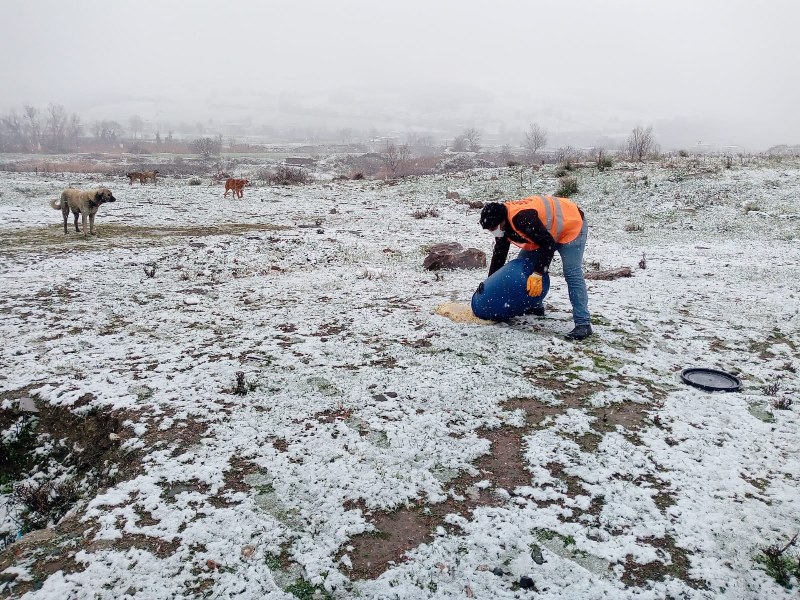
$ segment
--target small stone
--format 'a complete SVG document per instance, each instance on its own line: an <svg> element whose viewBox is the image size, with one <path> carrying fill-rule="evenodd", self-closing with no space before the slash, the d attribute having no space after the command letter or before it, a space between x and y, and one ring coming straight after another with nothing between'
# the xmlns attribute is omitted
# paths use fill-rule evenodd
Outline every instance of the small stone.
<svg viewBox="0 0 800 600"><path fill-rule="evenodd" d="M52 539L55 535L54 529L44 528L33 531L27 533L18 540L21 542L39 545Z"/></svg>
<svg viewBox="0 0 800 600"><path fill-rule="evenodd" d="M518 584L521 589L535 589L535 584L532 578L528 576L522 576L519 581Z"/></svg>
<svg viewBox="0 0 800 600"><path fill-rule="evenodd" d="M454 269L467 269L482 268L486 266L486 253L476 248L470 248L464 249L462 245L457 242L447 242L433 245L428 255L423 262L423 267L427 270Z"/></svg>
<svg viewBox="0 0 800 600"><path fill-rule="evenodd" d="M384 394L389 398L395 398L399 395L395 392L391 391L388 391Z"/></svg>
<svg viewBox="0 0 800 600"><path fill-rule="evenodd" d="M244 558L248 558L252 556L255 551L255 546L249 544L247 545L246 545L242 548L241 553Z"/></svg>
<svg viewBox="0 0 800 600"><path fill-rule="evenodd" d="M206 565L208 569L214 571L219 569L220 568L220 564L215 561L211 559L206 560Z"/></svg>
<svg viewBox="0 0 800 600"><path fill-rule="evenodd" d="M545 561L542 554L541 548L536 544L531 544L531 557L534 562L538 565L542 565Z"/></svg>
<svg viewBox="0 0 800 600"><path fill-rule="evenodd" d="M495 567L492 571L493 574L499 577L501 577L505 574L502 568L498 567Z"/></svg>
<svg viewBox="0 0 800 600"><path fill-rule="evenodd" d="M189 296L184 299L184 303L189 306L196 305L200 304L200 298L196 296Z"/></svg>
<svg viewBox="0 0 800 600"><path fill-rule="evenodd" d="M18 403L18 409L23 412L34 413L38 413L39 411L34 402L30 397L20 397Z"/></svg>
<svg viewBox="0 0 800 600"><path fill-rule="evenodd" d="M383 394L376 394L372 396L375 401L382 402L387 401L387 397Z"/></svg>

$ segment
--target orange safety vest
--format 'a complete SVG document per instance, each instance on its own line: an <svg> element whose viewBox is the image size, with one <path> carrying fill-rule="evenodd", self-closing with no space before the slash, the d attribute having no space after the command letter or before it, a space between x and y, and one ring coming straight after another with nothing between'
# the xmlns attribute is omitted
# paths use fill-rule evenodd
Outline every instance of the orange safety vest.
<svg viewBox="0 0 800 600"><path fill-rule="evenodd" d="M580 234L583 224L583 219L576 204L565 198L546 196L532 196L527 198L503 203L507 209L508 225L519 235L524 236L513 226L513 218L520 210L535 209L539 218L553 237L556 243L564 244L575 240ZM531 241L524 243L517 243L509 238L510 242L525 250L536 250L539 246Z"/></svg>

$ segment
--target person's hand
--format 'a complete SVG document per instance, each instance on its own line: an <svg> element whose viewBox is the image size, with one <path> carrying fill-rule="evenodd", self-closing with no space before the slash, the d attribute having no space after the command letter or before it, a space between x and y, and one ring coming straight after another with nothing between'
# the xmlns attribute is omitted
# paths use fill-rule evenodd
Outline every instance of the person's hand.
<svg viewBox="0 0 800 600"><path fill-rule="evenodd" d="M542 292L542 275L537 273L533 273L527 280L527 292L529 296L533 297L540 296Z"/></svg>

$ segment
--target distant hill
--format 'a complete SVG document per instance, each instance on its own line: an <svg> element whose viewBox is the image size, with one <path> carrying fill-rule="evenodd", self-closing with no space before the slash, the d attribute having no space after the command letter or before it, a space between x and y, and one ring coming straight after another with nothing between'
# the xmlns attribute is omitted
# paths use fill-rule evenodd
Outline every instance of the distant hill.
<svg viewBox="0 0 800 600"><path fill-rule="evenodd" d="M797 144L793 145L782 144L773 146L766 150L767 155L784 156L800 156L800 145Z"/></svg>

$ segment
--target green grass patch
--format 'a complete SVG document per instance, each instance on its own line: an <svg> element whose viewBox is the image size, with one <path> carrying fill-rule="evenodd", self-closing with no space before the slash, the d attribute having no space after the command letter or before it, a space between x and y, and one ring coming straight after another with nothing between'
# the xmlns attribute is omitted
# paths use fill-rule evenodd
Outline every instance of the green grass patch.
<svg viewBox="0 0 800 600"><path fill-rule="evenodd" d="M300 579L286 588L285 591L292 594L296 597L302 600L333 600L333 596L332 596L320 586L313 586L307 580Z"/></svg>

